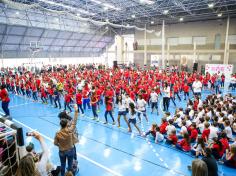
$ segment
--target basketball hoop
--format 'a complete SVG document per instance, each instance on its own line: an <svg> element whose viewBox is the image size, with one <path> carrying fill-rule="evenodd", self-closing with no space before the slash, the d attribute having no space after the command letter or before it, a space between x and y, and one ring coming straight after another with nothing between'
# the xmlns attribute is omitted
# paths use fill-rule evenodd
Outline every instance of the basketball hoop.
<svg viewBox="0 0 236 176"><path fill-rule="evenodd" d="M41 48L39 47L30 47L30 50L32 53L33 54L37 53L41 51Z"/></svg>

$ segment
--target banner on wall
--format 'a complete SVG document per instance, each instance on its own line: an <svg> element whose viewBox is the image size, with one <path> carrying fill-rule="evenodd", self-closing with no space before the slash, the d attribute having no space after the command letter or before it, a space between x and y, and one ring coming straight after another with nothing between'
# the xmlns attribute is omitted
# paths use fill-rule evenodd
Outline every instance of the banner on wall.
<svg viewBox="0 0 236 176"><path fill-rule="evenodd" d="M151 66L155 66L158 67L159 65L160 56L158 55L151 55Z"/></svg>
<svg viewBox="0 0 236 176"><path fill-rule="evenodd" d="M233 65L221 64L206 64L205 67L205 73L207 72L211 74L215 74L216 73L221 75L223 73L225 75L226 79L229 79L230 78L232 73L233 73Z"/></svg>

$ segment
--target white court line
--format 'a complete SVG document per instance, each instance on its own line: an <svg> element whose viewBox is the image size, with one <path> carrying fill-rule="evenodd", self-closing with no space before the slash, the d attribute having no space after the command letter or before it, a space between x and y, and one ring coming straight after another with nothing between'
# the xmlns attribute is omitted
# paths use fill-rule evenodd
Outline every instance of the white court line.
<svg viewBox="0 0 236 176"><path fill-rule="evenodd" d="M101 168L105 170L115 176L122 176L121 174L114 171L99 163L93 160L82 154L78 152L77 151L77 156L78 156L88 161ZM32 131L35 131L35 129L33 129L30 127L26 125L15 119L12 120L14 121L28 129ZM54 141L53 139L37 131L38 133L46 139L53 143ZM0 114L4 115L1 111Z"/></svg>
<svg viewBox="0 0 236 176"><path fill-rule="evenodd" d="M20 106L22 106L34 103L35 102L31 102L27 103L21 104L10 106L8 107L10 108L14 108Z"/></svg>

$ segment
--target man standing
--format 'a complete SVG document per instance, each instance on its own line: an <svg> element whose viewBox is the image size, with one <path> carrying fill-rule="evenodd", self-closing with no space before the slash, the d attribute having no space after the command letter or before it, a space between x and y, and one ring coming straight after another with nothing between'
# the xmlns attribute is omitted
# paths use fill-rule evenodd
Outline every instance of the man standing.
<svg viewBox="0 0 236 176"><path fill-rule="evenodd" d="M202 87L202 83L200 82L199 78L195 78L197 79L193 82L192 86L193 88L194 95L201 96Z"/></svg>
<svg viewBox="0 0 236 176"><path fill-rule="evenodd" d="M75 113L74 114L74 119L73 119L71 124L69 125L68 126L69 123L67 119L69 119L70 118L66 117L61 118L60 123L61 128L60 131L57 132L55 137L54 140L54 145L58 146L59 148L59 154L61 165L61 176L64 176L65 174L66 161L68 161L68 169L69 171L73 171L72 169L74 154L75 156L75 148L74 146L76 142L75 131L78 115L78 107L76 106L74 106Z"/></svg>

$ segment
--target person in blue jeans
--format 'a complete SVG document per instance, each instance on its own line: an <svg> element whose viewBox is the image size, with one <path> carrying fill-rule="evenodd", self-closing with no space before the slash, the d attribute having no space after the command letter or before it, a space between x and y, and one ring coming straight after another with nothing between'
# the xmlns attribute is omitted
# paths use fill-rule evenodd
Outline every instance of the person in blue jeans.
<svg viewBox="0 0 236 176"><path fill-rule="evenodd" d="M72 121L69 125L68 120L71 117L64 112L63 111L63 116L65 117L61 117L60 124L61 128L60 131L57 132L55 137L54 140L54 145L58 146L59 148L59 155L61 166L61 176L64 176L65 174L66 162L68 163L68 167L67 167L69 171L73 171L73 169L72 167L75 154L75 150L74 146L76 142L75 133L76 125L78 117L78 107L76 106L74 106L75 113Z"/></svg>
<svg viewBox="0 0 236 176"><path fill-rule="evenodd" d="M10 115L9 106L8 108L10 100L8 93L8 92L5 85L2 85L1 87L0 96L2 103L2 108L5 114L4 117L9 117Z"/></svg>

